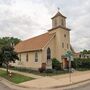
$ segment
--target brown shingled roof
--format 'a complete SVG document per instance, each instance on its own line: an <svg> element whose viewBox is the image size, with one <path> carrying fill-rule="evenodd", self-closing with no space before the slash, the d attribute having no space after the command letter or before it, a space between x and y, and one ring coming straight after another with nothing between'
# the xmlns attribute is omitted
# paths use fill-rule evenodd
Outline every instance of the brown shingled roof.
<svg viewBox="0 0 90 90"><path fill-rule="evenodd" d="M37 50L41 50L47 43L54 35L54 34L45 33L45 34L40 35L33 38L31 38L27 40L23 41L19 43L15 46L15 51L18 52L24 52Z"/></svg>

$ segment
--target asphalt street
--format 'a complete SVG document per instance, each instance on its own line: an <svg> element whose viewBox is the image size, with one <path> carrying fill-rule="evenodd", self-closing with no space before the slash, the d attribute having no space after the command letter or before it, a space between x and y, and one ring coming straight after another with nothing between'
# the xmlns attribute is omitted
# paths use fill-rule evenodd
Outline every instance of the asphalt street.
<svg viewBox="0 0 90 90"><path fill-rule="evenodd" d="M11 89L5 85L0 82L0 90L13 90L15 89Z"/></svg>
<svg viewBox="0 0 90 90"><path fill-rule="evenodd" d="M71 88L67 89L64 90L90 90L90 83L84 85L82 85L78 87L74 88L72 88L70 89Z"/></svg>

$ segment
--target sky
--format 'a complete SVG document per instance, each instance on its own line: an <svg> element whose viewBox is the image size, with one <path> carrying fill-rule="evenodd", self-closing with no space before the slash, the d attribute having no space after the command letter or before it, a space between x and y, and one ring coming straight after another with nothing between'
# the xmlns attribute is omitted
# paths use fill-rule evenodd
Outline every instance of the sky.
<svg viewBox="0 0 90 90"><path fill-rule="evenodd" d="M71 29L70 33L71 43L71 44L75 51L78 51L76 52L86 49L90 50L90 4L90 0L0 0L0 37L4 37L6 36L13 37L11 36L16 37L23 40L39 35L46 32L50 29L52 28L51 17L57 13L57 8L60 8L60 12L65 16L67 17L67 27Z"/></svg>

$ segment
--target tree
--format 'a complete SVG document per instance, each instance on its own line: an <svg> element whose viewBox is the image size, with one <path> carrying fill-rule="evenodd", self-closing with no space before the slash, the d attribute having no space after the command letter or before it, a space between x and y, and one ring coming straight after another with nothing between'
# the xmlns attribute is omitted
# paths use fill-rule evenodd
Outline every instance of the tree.
<svg viewBox="0 0 90 90"><path fill-rule="evenodd" d="M90 50L88 50L88 54L90 54Z"/></svg>
<svg viewBox="0 0 90 90"><path fill-rule="evenodd" d="M90 54L90 50L84 50L81 52L80 53L84 55L85 54Z"/></svg>
<svg viewBox="0 0 90 90"><path fill-rule="evenodd" d="M14 61L19 60L18 55L14 50L14 48L10 46L5 46L1 48L0 53L0 62L5 64L6 65L7 75L8 73L8 67L10 62L16 62Z"/></svg>
<svg viewBox="0 0 90 90"><path fill-rule="evenodd" d="M13 46L20 42L21 40L17 38L11 37L2 37L4 38L0 38L0 48L2 48L4 46L9 45L13 45Z"/></svg>

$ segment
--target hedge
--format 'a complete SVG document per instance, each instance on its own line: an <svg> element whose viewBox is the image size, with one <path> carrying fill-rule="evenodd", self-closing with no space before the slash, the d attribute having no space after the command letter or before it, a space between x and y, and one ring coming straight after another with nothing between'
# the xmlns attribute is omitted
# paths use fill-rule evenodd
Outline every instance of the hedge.
<svg viewBox="0 0 90 90"><path fill-rule="evenodd" d="M84 59L80 58L76 58L78 59L74 59L75 65L76 63L76 68L86 68L90 69L90 59L88 59L82 58Z"/></svg>

